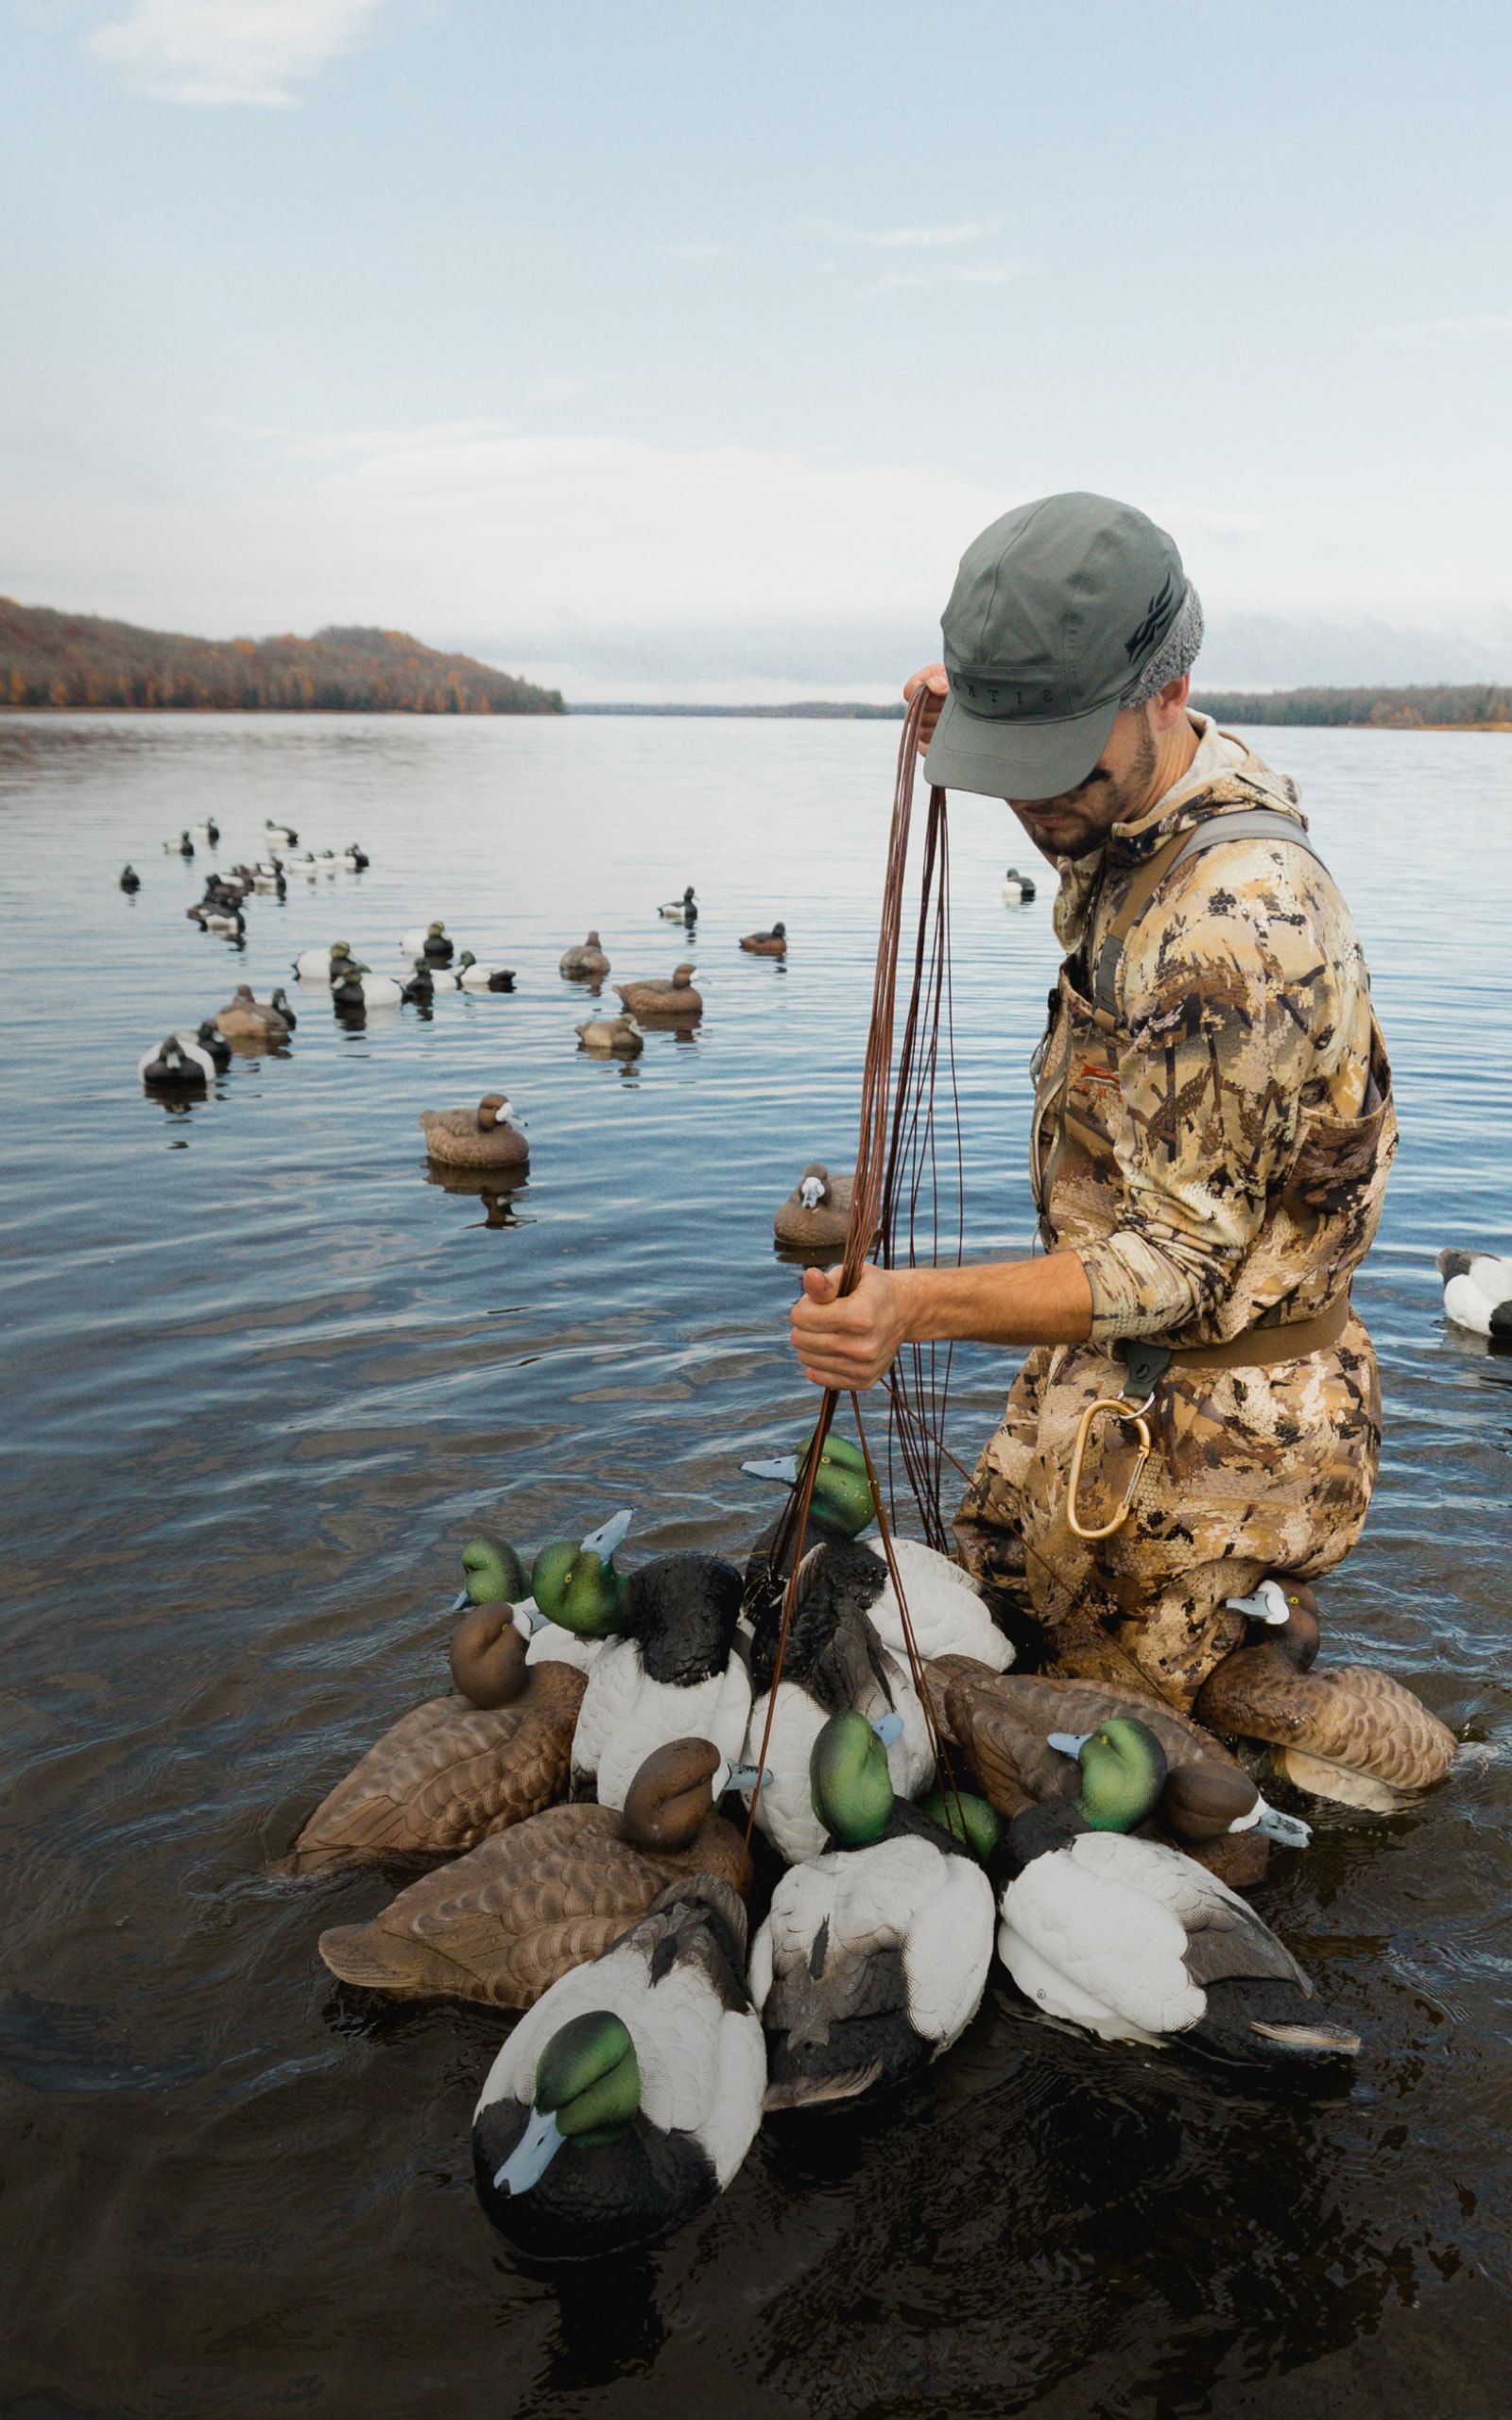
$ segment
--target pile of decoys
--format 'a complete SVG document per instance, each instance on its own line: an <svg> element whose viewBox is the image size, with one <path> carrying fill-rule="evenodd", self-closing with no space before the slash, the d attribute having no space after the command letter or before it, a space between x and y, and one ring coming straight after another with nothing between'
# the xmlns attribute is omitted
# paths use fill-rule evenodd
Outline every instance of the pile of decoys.
<svg viewBox="0 0 1512 2420"><path fill-rule="evenodd" d="M1312 1592L1276 1573L1237 1601L1256 1638L1218 1668L1191 1718L1129 1689L1013 1670L1014 1651L966 1573L941 1554L895 1537L921 1693L885 1548L863 1536L877 1512L863 1454L832 1434L822 1450L780 1676L775 1669L788 1576L773 1525L739 1568L713 1554L674 1553L622 1571L616 1559L630 1514L524 1560L498 1538L466 1546L448 1692L406 1713L313 1812L279 1869L294 1876L391 1863L421 1868L376 1916L324 1928L318 1954L341 1981L401 1998L458 1997L524 2014L497 2054L476 2104L472 2144L482 2207L509 2244L534 2261L581 2259L654 2240L718 2195L737 2172L765 2113L870 2104L943 2057L976 2014L996 1955L1023 2009L1098 2038L1181 2048L1234 2063L1306 2069L1351 2059L1360 2041L1321 2011L1311 1980L1239 1891L1263 1876L1269 1842L1305 1849L1308 1824L1264 1803L1252 1774L1266 1770L1325 1800L1397 1806L1448 1773L1454 1737L1400 1685L1350 1666L1314 1670L1318 1624ZM794 1487L798 1457L745 1468Z"/></svg>

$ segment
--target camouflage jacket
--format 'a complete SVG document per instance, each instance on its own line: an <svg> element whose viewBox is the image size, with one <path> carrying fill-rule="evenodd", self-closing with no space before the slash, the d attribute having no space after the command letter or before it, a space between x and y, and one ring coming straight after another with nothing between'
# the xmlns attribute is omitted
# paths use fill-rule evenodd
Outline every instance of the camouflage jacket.
<svg viewBox="0 0 1512 2420"><path fill-rule="evenodd" d="M1272 839L1248 838L1195 856L1171 873L1128 936L1119 967L1111 1032L1097 1028L1087 975L1138 872L1172 836L1227 811L1268 805L1305 826L1295 787L1237 741L1208 731L1192 774L1138 823L1117 826L1104 850L1061 864L1055 929L1068 953L1041 1051L1031 1153L1046 1241L1081 1258L1093 1294L1092 1345L1146 1334L1185 1345L1228 1338L1259 1322L1303 1320L1325 1308L1347 1284L1372 1241L1396 1137L1388 1064L1371 1010L1367 971L1349 914L1327 872L1310 854Z"/></svg>

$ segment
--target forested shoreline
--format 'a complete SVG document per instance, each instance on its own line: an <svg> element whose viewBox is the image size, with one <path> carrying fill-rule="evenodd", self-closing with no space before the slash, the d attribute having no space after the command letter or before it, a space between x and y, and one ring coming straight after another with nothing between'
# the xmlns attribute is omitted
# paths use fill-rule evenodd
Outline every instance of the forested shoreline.
<svg viewBox="0 0 1512 2420"><path fill-rule="evenodd" d="M1194 690L1192 704L1224 723L1274 724L1404 729L1420 728L1512 729L1512 688L1503 686L1422 684L1399 687L1314 687L1265 693Z"/></svg>

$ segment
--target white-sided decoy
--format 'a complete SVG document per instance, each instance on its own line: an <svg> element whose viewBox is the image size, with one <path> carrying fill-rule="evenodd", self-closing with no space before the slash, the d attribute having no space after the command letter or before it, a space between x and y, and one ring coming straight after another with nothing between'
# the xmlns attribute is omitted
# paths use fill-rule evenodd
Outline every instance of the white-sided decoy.
<svg viewBox="0 0 1512 2420"><path fill-rule="evenodd" d="M279 850L294 847L298 840L298 833L294 828L272 819L265 819L265 842L270 849Z"/></svg>
<svg viewBox="0 0 1512 2420"><path fill-rule="evenodd" d="M1455 1325L1483 1336L1512 1341L1512 1258L1457 1249L1446 1249L1437 1255L1436 1269L1445 1282L1444 1306L1447 1319Z"/></svg>
<svg viewBox="0 0 1512 2420"><path fill-rule="evenodd" d="M216 1072L209 1052L195 1040L184 1041L178 1033L169 1033L156 1048L146 1051L138 1062L138 1075L146 1087L175 1090L209 1089Z"/></svg>
<svg viewBox="0 0 1512 2420"><path fill-rule="evenodd" d="M664 919L685 925L692 925L696 921L698 910L694 886L686 886L682 898L662 904L658 912Z"/></svg>
<svg viewBox="0 0 1512 2420"><path fill-rule="evenodd" d="M1006 872L1003 887L1003 896L1005 904L1028 904L1036 898L1036 884L1030 876L1021 873L1017 868L1010 866Z"/></svg>

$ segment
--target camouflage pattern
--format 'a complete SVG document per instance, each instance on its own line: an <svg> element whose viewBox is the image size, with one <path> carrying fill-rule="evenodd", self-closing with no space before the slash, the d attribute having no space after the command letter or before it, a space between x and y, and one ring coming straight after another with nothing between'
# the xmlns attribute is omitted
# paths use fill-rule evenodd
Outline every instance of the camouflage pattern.
<svg viewBox="0 0 1512 2420"><path fill-rule="evenodd" d="M1054 919L1067 956L1041 1053L1030 1159L1047 1247L1081 1257L1094 1300L1091 1341L1031 1353L973 1476L956 1525L964 1560L976 1576L1014 1593L1043 1625L1052 1670L1135 1684L1185 1710L1217 1660L1241 1641L1244 1621L1222 1607L1274 1566L1313 1577L1336 1565L1361 1531L1380 1458L1381 1413L1373 1348L1355 1315L1336 1346L1270 1367L1170 1374L1148 1412L1155 1446L1127 1523L1098 1546L1076 1540L1066 1523L1067 1478L1077 1423L1088 1401L1127 1393L1116 1340L1149 1336L1176 1348L1227 1340L1255 1326L1310 1319L1338 1300L1373 1239L1396 1138L1389 1067L1370 1007L1367 974L1349 915L1326 872L1303 851L1252 837L1190 859L1173 873L1127 938L1111 1017L1098 1020L1086 973L1140 868L1175 834L1227 810L1277 806L1302 824L1295 789L1234 739L1208 731L1192 773L1140 823L1118 827L1103 851L1063 863ZM1105 1420L1089 1447L1078 1511L1088 1527L1110 1517L1132 1470L1133 1430Z"/></svg>

